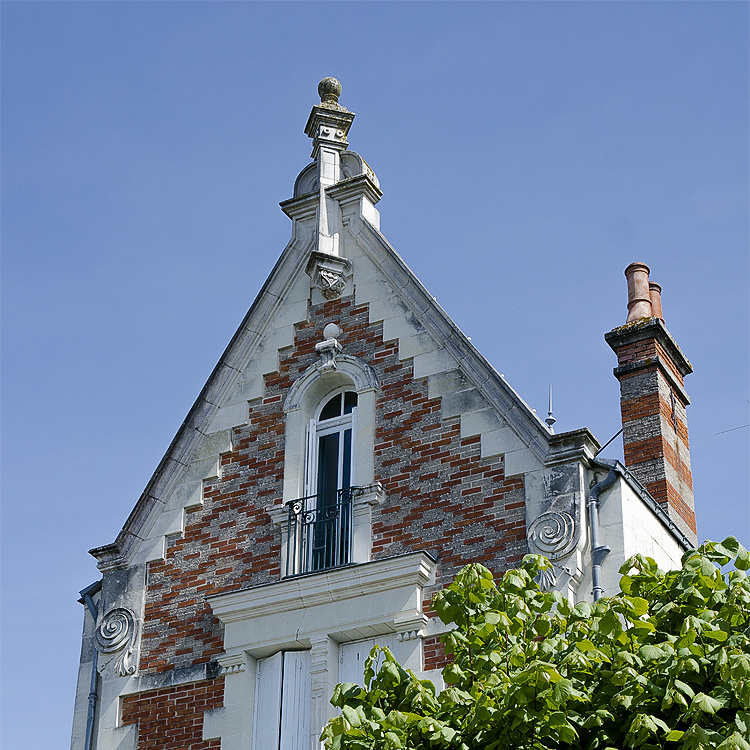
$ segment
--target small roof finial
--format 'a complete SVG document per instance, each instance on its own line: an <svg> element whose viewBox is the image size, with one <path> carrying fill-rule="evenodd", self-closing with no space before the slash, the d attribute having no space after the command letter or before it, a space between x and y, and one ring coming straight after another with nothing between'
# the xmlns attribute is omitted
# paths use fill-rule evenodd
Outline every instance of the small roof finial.
<svg viewBox="0 0 750 750"><path fill-rule="evenodd" d="M322 79L318 85L318 92L322 103L337 105L342 88L340 83L335 77L327 77Z"/></svg>
<svg viewBox="0 0 750 750"><path fill-rule="evenodd" d="M552 384L549 387L549 403L548 416L544 421L553 433L553 426L557 420L555 418L553 415L552 396Z"/></svg>

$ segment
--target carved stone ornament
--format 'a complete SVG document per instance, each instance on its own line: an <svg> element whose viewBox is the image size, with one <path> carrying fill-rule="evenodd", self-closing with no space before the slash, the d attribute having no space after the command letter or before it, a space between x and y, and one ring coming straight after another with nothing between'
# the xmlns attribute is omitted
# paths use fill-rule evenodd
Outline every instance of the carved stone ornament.
<svg viewBox="0 0 750 750"><path fill-rule="evenodd" d="M343 351L343 347L337 340L343 331L334 323L328 323L323 330L324 340L316 344L315 349L320 354L322 361L318 369L319 371L332 370L337 369L336 358Z"/></svg>
<svg viewBox="0 0 750 750"><path fill-rule="evenodd" d="M534 580L536 581L539 586L540 590L547 592L553 590L558 582L554 570L552 566L549 568L540 570Z"/></svg>
<svg viewBox="0 0 750 750"><path fill-rule="evenodd" d="M110 610L100 618L95 631L96 648L101 653L112 653L124 650L117 660L115 666L115 674L120 677L129 676L135 674L136 668L132 661L137 627L134 613L128 609L118 607Z"/></svg>
<svg viewBox="0 0 750 750"><path fill-rule="evenodd" d="M577 588L583 577L583 572L577 565L569 566L559 566L552 563L548 569L540 570L535 579L542 591L551 591L556 589L562 592L567 591L570 596L575 596Z"/></svg>
<svg viewBox="0 0 750 750"><path fill-rule="evenodd" d="M351 264L347 259L327 253L313 252L308 263L306 272L326 300L332 300L340 297L346 286L346 282L351 270Z"/></svg>
<svg viewBox="0 0 750 750"><path fill-rule="evenodd" d="M246 668L246 660L243 654L228 654L217 659L221 669L221 676L224 676L244 672Z"/></svg>
<svg viewBox="0 0 750 750"><path fill-rule="evenodd" d="M338 142L346 142L346 132L341 129L324 125L320 125L317 135L317 139L328 140Z"/></svg>
<svg viewBox="0 0 750 750"><path fill-rule="evenodd" d="M551 560L558 559L565 556L571 552L577 544L580 533L573 516L568 512L560 510L552 510L542 514L534 520L529 529L529 540L536 549Z"/></svg>

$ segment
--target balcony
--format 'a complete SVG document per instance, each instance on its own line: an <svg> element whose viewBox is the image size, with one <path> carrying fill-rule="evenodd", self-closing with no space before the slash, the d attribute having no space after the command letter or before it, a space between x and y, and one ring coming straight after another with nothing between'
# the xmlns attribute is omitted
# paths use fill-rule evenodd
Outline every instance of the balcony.
<svg viewBox="0 0 750 750"><path fill-rule="evenodd" d="M385 494L381 485L376 484L339 490L335 492L290 500L285 503L275 503L266 510L281 537L281 551L280 562L282 578L324 571L347 565L367 562L371 559L372 545L372 509L385 503Z"/></svg>
<svg viewBox="0 0 750 750"><path fill-rule="evenodd" d="M346 488L331 492L300 498L286 503L287 515L287 548L285 572L286 577L338 567L348 564L351 560L353 522L353 497L361 488Z"/></svg>

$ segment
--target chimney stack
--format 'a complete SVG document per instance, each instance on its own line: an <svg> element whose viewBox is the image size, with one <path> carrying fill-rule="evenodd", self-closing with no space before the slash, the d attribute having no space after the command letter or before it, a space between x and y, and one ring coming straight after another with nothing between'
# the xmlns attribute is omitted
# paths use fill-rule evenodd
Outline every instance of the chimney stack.
<svg viewBox="0 0 750 750"><path fill-rule="evenodd" d="M620 384L625 465L691 540L697 542L686 413L686 407L690 402L684 387L684 376L692 372L692 366L667 330L662 317L660 285L649 281L650 268L642 263L631 263L625 271L628 291L628 316L625 324L605 334L605 339L618 356L618 365L613 371Z"/></svg>

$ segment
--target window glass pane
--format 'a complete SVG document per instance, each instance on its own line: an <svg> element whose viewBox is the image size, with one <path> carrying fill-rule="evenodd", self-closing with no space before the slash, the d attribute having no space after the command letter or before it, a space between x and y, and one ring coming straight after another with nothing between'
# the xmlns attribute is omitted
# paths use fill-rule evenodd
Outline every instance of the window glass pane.
<svg viewBox="0 0 750 750"><path fill-rule="evenodd" d="M321 421L337 417L341 415L341 408L342 394L338 394L330 399L323 408L319 418Z"/></svg>
<svg viewBox="0 0 750 750"><path fill-rule="evenodd" d="M311 548L312 570L318 570L340 564L337 559L337 548L336 543L339 520L337 501L340 431L319 437L318 486L318 495L312 530Z"/></svg>
<svg viewBox="0 0 750 750"><path fill-rule="evenodd" d="M353 408L357 406L357 393L350 391L344 393L344 414L348 414L352 412Z"/></svg>
<svg viewBox="0 0 750 750"><path fill-rule="evenodd" d="M318 452L318 475L317 492L319 496L318 506L336 504L335 494L338 487L339 432L319 437Z"/></svg>

